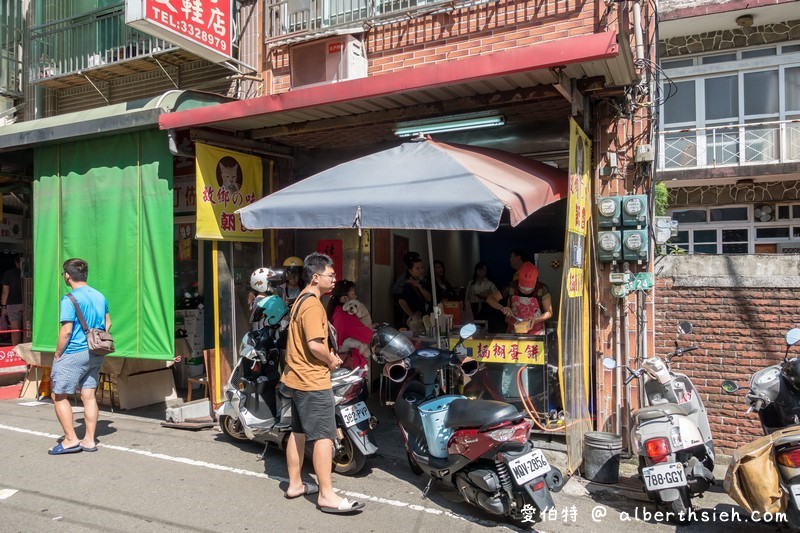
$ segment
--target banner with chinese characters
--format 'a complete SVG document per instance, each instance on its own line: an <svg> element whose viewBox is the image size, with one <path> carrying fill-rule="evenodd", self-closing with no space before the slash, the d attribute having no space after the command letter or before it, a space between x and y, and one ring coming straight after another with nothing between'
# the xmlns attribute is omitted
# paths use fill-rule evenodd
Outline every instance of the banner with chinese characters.
<svg viewBox="0 0 800 533"><path fill-rule="evenodd" d="M589 354L591 330L589 320L590 239L592 234L586 230L590 227L591 210L590 206L591 190L591 141L574 120L570 118L569 190L564 258L567 264L564 264L558 328L559 354L559 378L566 419L567 448L568 456L567 469L571 474L582 462L583 433L593 430L589 410Z"/></svg>
<svg viewBox="0 0 800 533"><path fill-rule="evenodd" d="M469 338L462 345L462 350L466 349L466 355L480 362L493 363L544 365L546 360L545 340L496 338ZM454 337L449 339L451 348L458 342L458 338Z"/></svg>
<svg viewBox="0 0 800 533"><path fill-rule="evenodd" d="M250 230L242 226L240 216L234 212L238 209L253 203L262 196L262 160L258 157L200 143L196 143L197 239L259 242L263 241L262 230Z"/></svg>

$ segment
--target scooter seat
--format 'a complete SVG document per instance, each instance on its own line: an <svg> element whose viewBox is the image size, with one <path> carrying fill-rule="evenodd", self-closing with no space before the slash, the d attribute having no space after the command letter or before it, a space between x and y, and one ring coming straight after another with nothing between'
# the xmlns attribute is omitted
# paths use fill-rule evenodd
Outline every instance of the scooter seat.
<svg viewBox="0 0 800 533"><path fill-rule="evenodd" d="M688 414L684 408L680 405L672 403L665 403L660 405L641 408L633 412L634 423L639 423L644 421L653 420L660 418L665 418L669 415L686 415Z"/></svg>
<svg viewBox="0 0 800 533"><path fill-rule="evenodd" d="M511 420L522 417L515 407L505 402L486 400L478 400L458 399L451 402L444 421L444 427L455 429L468 427L473 428L478 428L507 420Z"/></svg>

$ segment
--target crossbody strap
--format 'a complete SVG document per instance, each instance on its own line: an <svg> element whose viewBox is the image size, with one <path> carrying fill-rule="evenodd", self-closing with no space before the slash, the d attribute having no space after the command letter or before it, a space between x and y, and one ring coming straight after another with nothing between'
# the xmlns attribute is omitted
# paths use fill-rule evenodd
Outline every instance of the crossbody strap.
<svg viewBox="0 0 800 533"><path fill-rule="evenodd" d="M83 314L75 297L70 293L68 293L67 296L72 302L74 307L75 307L76 313L84 333L88 332L88 326L86 322Z"/></svg>
<svg viewBox="0 0 800 533"><path fill-rule="evenodd" d="M292 306L293 310L292 315L290 319L291 322L294 322L299 312L300 305L303 301L309 297L313 297L315 294L308 292L299 296Z"/></svg>

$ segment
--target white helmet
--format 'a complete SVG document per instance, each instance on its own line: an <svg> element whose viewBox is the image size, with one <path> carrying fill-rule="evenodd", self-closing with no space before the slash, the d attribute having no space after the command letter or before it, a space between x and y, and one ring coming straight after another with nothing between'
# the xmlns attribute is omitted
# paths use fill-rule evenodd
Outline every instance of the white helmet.
<svg viewBox="0 0 800 533"><path fill-rule="evenodd" d="M269 281L275 274L270 268L262 267L252 272L250 279L250 284L254 291L263 293L268 291L270 287L269 285Z"/></svg>

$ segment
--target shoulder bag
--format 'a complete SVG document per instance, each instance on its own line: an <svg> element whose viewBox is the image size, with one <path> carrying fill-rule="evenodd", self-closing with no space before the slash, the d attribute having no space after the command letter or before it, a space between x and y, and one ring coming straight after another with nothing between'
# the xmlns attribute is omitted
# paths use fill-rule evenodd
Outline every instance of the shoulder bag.
<svg viewBox="0 0 800 533"><path fill-rule="evenodd" d="M82 328L86 336L89 351L94 354L104 356L113 353L115 350L113 337L111 333L97 328L88 328L86 321L75 297L71 293L66 295L70 298L75 308L76 313Z"/></svg>

